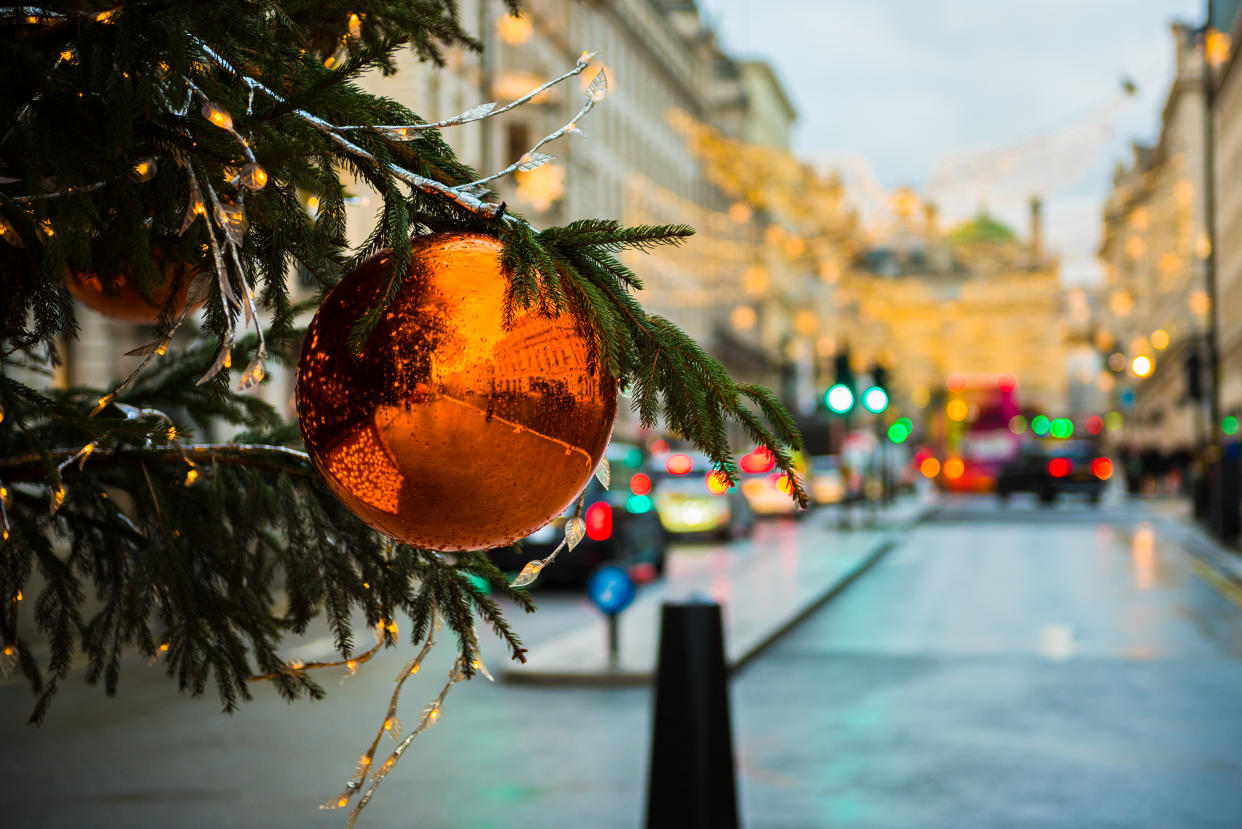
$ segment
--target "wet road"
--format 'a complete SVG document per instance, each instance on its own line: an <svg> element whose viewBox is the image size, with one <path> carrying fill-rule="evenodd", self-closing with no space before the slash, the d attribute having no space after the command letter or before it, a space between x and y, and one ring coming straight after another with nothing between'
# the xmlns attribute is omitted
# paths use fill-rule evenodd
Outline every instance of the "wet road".
<svg viewBox="0 0 1242 829"><path fill-rule="evenodd" d="M1202 569L1141 506L1095 511L1073 503L1048 512L1021 503L999 514L990 500L952 501L848 589L743 670L732 688L743 817L749 827L1236 827L1242 825L1242 615L1237 592ZM126 673L117 701L74 681L56 702L49 724L39 731L22 726L30 698L21 686L0 685L0 797L13 826L344 826L344 814L313 809L342 785L391 688L390 661L369 666L339 687L329 678L326 702L288 705L265 691L233 717L220 716L214 701L181 698L155 670ZM479 681L459 687L446 701L443 723L419 738L358 825L365 827L631 827L641 824L649 734L649 693L640 689L595 690L492 685ZM522 629L536 642L587 612L579 600L560 595ZM762 539L796 544L811 524L769 524ZM437 686L452 656L446 651L424 671ZM413 722L423 692L421 686L405 705ZM703 550L680 550L687 561Z"/></svg>
<svg viewBox="0 0 1242 829"><path fill-rule="evenodd" d="M1202 565L1130 512L1103 523L1092 509L1070 504L1052 513L1033 507L997 514L986 500L953 505L917 529L904 545L742 675L734 686L747 812L756 826L943 827L982 826L1147 827L1239 827L1242 818L1242 611L1198 574Z"/></svg>

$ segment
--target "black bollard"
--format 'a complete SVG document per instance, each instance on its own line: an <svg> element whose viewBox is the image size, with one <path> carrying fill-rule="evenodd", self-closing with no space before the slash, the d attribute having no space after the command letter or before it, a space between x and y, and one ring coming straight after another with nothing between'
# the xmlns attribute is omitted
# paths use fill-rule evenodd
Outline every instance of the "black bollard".
<svg viewBox="0 0 1242 829"><path fill-rule="evenodd" d="M646 826L650 829L735 829L739 827L721 610L720 605L710 602L663 604L660 646L656 682Z"/></svg>

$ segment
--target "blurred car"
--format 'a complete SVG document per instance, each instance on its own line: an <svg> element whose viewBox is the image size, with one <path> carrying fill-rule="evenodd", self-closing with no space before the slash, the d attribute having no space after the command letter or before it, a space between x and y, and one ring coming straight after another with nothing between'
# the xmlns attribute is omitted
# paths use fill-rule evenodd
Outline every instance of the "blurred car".
<svg viewBox="0 0 1242 829"><path fill-rule="evenodd" d="M812 456L807 482L808 489L814 503L818 505L836 504L845 500L847 492L845 480L845 472L835 455Z"/></svg>
<svg viewBox="0 0 1242 829"><path fill-rule="evenodd" d="M746 498L736 487L728 487L707 456L697 452L677 452L651 458L648 463L649 476L653 489L651 497L663 528L669 533L681 535L708 535L725 539L746 537L754 528L754 513Z"/></svg>
<svg viewBox="0 0 1242 829"><path fill-rule="evenodd" d="M1113 471L1111 460L1097 453L1095 445L1087 441L1057 441L1024 445L1018 457L1000 470L995 489L1003 502L1013 493L1022 492L1034 493L1042 503L1050 504L1063 494L1083 494L1093 503L1099 503L1106 483Z"/></svg>
<svg viewBox="0 0 1242 829"><path fill-rule="evenodd" d="M586 487L582 514L587 534L573 550L564 550L539 578L543 582L584 584L592 572L603 563L615 563L630 569L638 582L663 574L666 559L667 537L649 496L635 494L631 487L634 476L621 474L614 468L610 487L607 491L594 476ZM501 570L517 573L529 561L546 557L563 539L565 522L572 516L577 503L576 498L562 515L513 546L490 551L489 555Z"/></svg>
<svg viewBox="0 0 1242 829"><path fill-rule="evenodd" d="M785 474L776 469L775 460L765 448L759 447L739 458L739 468L741 475L741 489L751 509L758 515L764 516L781 515L798 515L801 511L791 497L791 485ZM794 467L799 476L805 478L805 465L795 458Z"/></svg>

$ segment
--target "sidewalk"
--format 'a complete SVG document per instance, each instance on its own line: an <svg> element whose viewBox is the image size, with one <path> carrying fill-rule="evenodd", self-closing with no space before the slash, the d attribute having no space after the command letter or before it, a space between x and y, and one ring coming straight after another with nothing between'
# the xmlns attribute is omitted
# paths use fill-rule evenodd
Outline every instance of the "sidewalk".
<svg viewBox="0 0 1242 829"><path fill-rule="evenodd" d="M1167 517L1160 521L1160 527L1162 531L1184 545L1186 549L1231 582L1235 588L1242 588L1242 554L1236 549L1223 545L1209 534L1190 514L1188 508L1175 517Z"/></svg>
<svg viewBox="0 0 1242 829"><path fill-rule="evenodd" d="M620 661L615 667L607 665L607 626L602 614L595 622L531 647L525 664L511 663L502 676L512 682L611 685L649 684L652 679L657 657L661 604L705 597L723 605L726 657L731 670L740 667L843 588L899 542L904 531L916 524L934 507L930 502L910 497L878 512L876 523L855 531L837 530L837 512L820 510L798 523L779 526L775 536L709 549L683 566L671 567L665 578L642 589L633 605L620 616Z"/></svg>

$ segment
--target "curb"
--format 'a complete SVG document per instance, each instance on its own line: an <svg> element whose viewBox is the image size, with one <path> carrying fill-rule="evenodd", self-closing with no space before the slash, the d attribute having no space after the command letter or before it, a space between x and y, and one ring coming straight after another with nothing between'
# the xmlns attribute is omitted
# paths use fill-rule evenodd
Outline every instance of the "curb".
<svg viewBox="0 0 1242 829"><path fill-rule="evenodd" d="M1191 519L1167 519L1161 522L1162 529L1175 537L1194 556L1235 586L1242 588L1242 556L1236 551L1224 546L1210 536Z"/></svg>
<svg viewBox="0 0 1242 829"><path fill-rule="evenodd" d="M767 633L728 660L726 667L730 675L737 673L807 618L837 596L888 553L899 546L905 540L901 537L935 512L935 504L925 504L913 515L884 528L871 543L870 547L854 565L826 585L822 593L809 600ZM601 668L592 672L547 670L537 671L504 671L501 677L505 682L528 685L558 685L566 687L626 687L649 686L655 678L654 665L652 670L616 669Z"/></svg>

